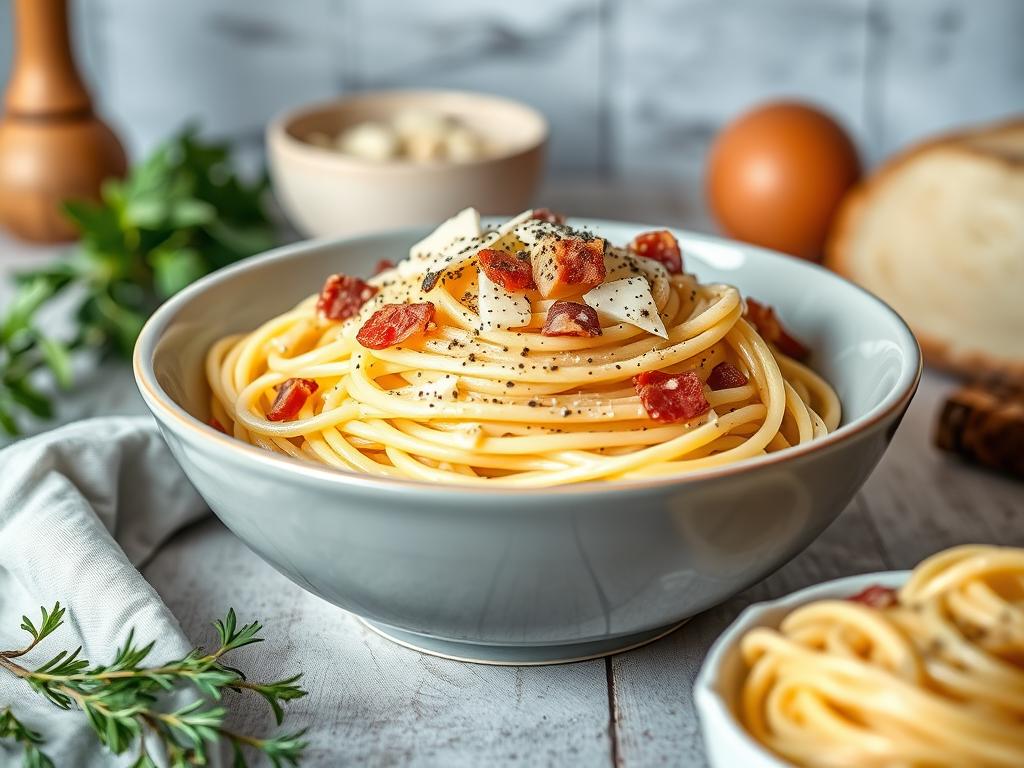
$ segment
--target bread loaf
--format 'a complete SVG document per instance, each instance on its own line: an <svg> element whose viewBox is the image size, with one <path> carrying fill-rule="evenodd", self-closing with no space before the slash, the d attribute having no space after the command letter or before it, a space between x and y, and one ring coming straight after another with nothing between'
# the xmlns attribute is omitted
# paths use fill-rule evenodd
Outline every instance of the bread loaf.
<svg viewBox="0 0 1024 768"><path fill-rule="evenodd" d="M929 363L971 376L995 374L1024 376L1024 123L1024 119L927 142L889 161L845 199L831 231L825 264L879 296L897 310L914 329Z"/></svg>

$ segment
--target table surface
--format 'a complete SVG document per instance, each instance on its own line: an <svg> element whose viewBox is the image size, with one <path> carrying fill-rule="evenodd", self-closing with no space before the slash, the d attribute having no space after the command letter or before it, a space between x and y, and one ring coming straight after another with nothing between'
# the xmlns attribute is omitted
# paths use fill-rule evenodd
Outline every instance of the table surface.
<svg viewBox="0 0 1024 768"><path fill-rule="evenodd" d="M367 630L354 617L301 590L267 565L212 517L178 534L143 570L196 643L209 643L213 635L207 623L233 606L264 620L268 643L238 663L257 679L302 670L309 696L289 705L289 724L308 727L311 746L303 766L351 765L581 765L592 766L707 765L690 688L709 645L746 605L828 579L866 571L908 568L935 551L965 541L1024 545L1024 486L942 455L930 445L938 405L955 382L928 371L887 455L851 504L808 549L767 580L702 615L657 643L610 658L552 667L487 667L429 657L390 643ZM583 215L706 227L686 207L687 196L668 188L583 181L549 183L544 200L553 207ZM82 372L78 390L59 408L59 421L107 413L145 412L125 367ZM0 273L52 254L0 239ZM266 733L272 727L262 706L237 712L238 726ZM53 425L32 424L33 431Z"/></svg>

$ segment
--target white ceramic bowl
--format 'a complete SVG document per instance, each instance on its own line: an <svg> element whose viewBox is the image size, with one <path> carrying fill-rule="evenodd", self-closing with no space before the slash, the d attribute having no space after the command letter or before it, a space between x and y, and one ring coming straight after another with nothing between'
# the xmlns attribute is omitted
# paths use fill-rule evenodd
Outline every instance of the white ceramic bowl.
<svg viewBox="0 0 1024 768"><path fill-rule="evenodd" d="M177 294L155 313L142 331L134 356L137 381L177 460L214 511L251 548L305 588L361 616L403 642L451 656L518 663L574 659L626 648L653 637L758 581L803 549L844 509L882 455L916 387L920 371L919 347L903 321L879 300L817 265L715 237L680 235L688 266L707 282L727 282L781 309L786 323L814 349L812 365L834 384L843 404L843 424L831 435L789 450L675 477L535 489L443 485L346 472L273 454L226 436L206 425L210 395L203 375L203 357L217 337L251 329L317 291L330 272L369 274L378 260L401 258L424 233L407 231L352 239L299 243L218 271ZM622 244L650 226L577 218L574 223Z"/></svg>
<svg viewBox="0 0 1024 768"><path fill-rule="evenodd" d="M856 575L826 582L806 588L777 599L751 605L728 627L710 649L695 682L694 697L706 751L712 768L791 768L791 764L768 750L753 738L742 725L736 715L739 694L746 669L740 653L740 641L747 632L757 627L777 628L785 616L800 606L816 600L850 597L871 586L901 587L909 577L910 571L889 571Z"/></svg>
<svg viewBox="0 0 1024 768"><path fill-rule="evenodd" d="M487 215L527 209L541 179L548 126L544 116L525 104L482 93L425 90L369 92L288 112L272 121L266 130L269 162L275 194L291 222L307 236L350 236L404 227L433 225L470 204ZM427 109L451 115L495 145L495 153L473 162L438 162L422 164L399 160L374 162L311 144L303 138L315 133L333 135L360 122L385 120L406 109Z"/></svg>

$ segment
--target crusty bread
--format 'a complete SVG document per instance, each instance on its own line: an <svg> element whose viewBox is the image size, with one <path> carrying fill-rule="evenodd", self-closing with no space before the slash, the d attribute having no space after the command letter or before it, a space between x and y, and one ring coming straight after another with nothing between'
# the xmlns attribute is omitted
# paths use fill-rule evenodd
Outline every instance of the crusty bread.
<svg viewBox="0 0 1024 768"><path fill-rule="evenodd" d="M929 142L893 158L848 196L840 209L830 235L826 258L827 265L881 297L896 309L914 329L929 363L972 376L992 374L1024 376L1024 118Z"/></svg>
<svg viewBox="0 0 1024 768"><path fill-rule="evenodd" d="M940 413L935 434L935 443L940 449L957 454L968 460L1024 478L1024 383L1017 381L996 380L985 382L976 382L960 388L949 395Z"/></svg>

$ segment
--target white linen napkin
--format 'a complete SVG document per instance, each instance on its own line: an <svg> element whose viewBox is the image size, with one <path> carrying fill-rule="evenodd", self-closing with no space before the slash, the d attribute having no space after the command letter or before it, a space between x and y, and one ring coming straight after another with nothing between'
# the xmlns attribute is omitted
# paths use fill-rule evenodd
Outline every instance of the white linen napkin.
<svg viewBox="0 0 1024 768"><path fill-rule="evenodd" d="M22 614L38 624L39 606L51 607L58 599L67 609L64 625L20 661L23 665L39 665L60 650L82 646L82 656L95 663L108 663L133 626L140 642L157 641L147 662L157 663L184 655L192 646L172 614L138 570L174 532L208 514L208 509L176 464L149 416L85 420L23 441L0 451L0 650L22 648L30 638L20 627ZM0 710L9 705L19 719L45 736L44 751L58 764L91 767L131 764L134 754L117 761L99 745L80 710L61 711L8 672L0 668ZM15 754L0 747L0 766L19 764Z"/></svg>

